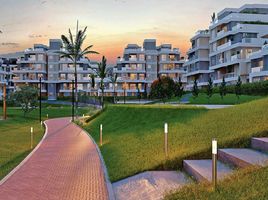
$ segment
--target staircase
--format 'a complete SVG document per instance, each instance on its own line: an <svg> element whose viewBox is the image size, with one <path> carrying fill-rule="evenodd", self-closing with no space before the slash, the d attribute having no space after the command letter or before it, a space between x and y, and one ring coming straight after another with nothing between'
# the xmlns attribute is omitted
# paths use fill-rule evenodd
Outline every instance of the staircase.
<svg viewBox="0 0 268 200"><path fill-rule="evenodd" d="M187 174L199 182L211 182L212 178L212 159L205 159L201 160L183 160L183 172L179 171L147 171L119 181L112 184L115 195L117 200L122 200L151 199L158 200L163 199L165 193L188 184L192 182L192 181ZM217 179L220 180L231 174L235 168L242 168L254 165L263 166L268 166L268 138L252 138L251 143L251 148L232 148L220 149L218 150L217 173Z"/></svg>
<svg viewBox="0 0 268 200"><path fill-rule="evenodd" d="M234 168L238 167L239 168L244 168L250 166L268 166L268 138L252 138L251 143L251 148L234 148L218 149L218 159L217 166L218 176L218 180L222 179L233 172ZM212 160L208 159L209 160L183 160L183 166L184 170L196 180L201 181L211 182L212 178Z"/></svg>

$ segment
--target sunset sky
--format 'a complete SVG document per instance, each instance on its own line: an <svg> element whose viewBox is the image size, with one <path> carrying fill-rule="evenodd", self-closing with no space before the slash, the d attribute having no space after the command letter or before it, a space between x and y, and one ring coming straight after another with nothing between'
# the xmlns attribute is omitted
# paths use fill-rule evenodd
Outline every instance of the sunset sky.
<svg viewBox="0 0 268 200"><path fill-rule="evenodd" d="M167 0L0 0L0 54L19 51L23 50L30 47L35 43L39 43L48 44L49 38L60 38L60 34L67 34L68 28L75 30L76 20L79 20L79 28L88 27L86 45L93 44L95 50L106 56L110 64L114 64L117 57L121 55L125 46L129 43L133 43L142 44L144 38L156 38L158 44L165 43L170 43L181 49L182 55L184 55L190 45L189 40L198 29L204 29L208 27L212 13L221 11L224 7L239 7L246 3L268 3L268 0ZM99 56L89 56L93 60L98 60Z"/></svg>

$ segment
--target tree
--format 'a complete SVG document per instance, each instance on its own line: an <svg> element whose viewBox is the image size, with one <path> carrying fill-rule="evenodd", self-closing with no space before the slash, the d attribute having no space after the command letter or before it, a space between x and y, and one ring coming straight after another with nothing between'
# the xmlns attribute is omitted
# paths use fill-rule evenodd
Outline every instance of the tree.
<svg viewBox="0 0 268 200"><path fill-rule="evenodd" d="M114 76L113 74L110 78L110 81L113 85L113 93L114 105L116 102L116 98L117 94L116 96L116 90L115 86L117 82L117 79L118 77L116 73Z"/></svg>
<svg viewBox="0 0 268 200"><path fill-rule="evenodd" d="M239 75L235 88L235 93L237 97L238 103L239 103L240 96L242 92L241 89L242 82L240 77Z"/></svg>
<svg viewBox="0 0 268 200"><path fill-rule="evenodd" d="M194 82L192 90L192 94L194 98L197 98L199 94L198 83L197 84L197 79L195 79Z"/></svg>
<svg viewBox="0 0 268 200"><path fill-rule="evenodd" d="M95 74L91 73L93 74L90 74L91 85L92 89L95 89ZM95 106L96 104L96 99L93 91L94 103Z"/></svg>
<svg viewBox="0 0 268 200"><path fill-rule="evenodd" d="M86 38L86 33L87 27L85 27L84 30L77 30L76 36L74 37L70 29L69 30L69 39L67 36L63 35L61 37L63 43L64 51L57 52L62 56L60 57L65 57L70 59L73 63L74 68L75 72L74 71L75 81L75 109L76 117L78 117L78 92L77 73L77 63L80 59L86 55L91 54L98 54L98 52L90 50L93 46L94 45L90 45L86 47L86 48L82 50L82 47L84 42Z"/></svg>
<svg viewBox="0 0 268 200"><path fill-rule="evenodd" d="M21 88L17 90L12 94L12 98L15 103L21 106L21 108L24 114L25 117L27 113L29 113L37 107L38 97L38 89L30 86L25 85L27 86L22 86Z"/></svg>
<svg viewBox="0 0 268 200"><path fill-rule="evenodd" d="M100 79L100 87L102 95L101 98L101 105L103 109L104 103L104 79L106 78L107 74L107 67L106 63L107 61L104 55L102 58L102 60L99 64L98 62L98 70L93 69L95 70L95 72Z"/></svg>
<svg viewBox="0 0 268 200"><path fill-rule="evenodd" d="M222 99L223 99L223 98L226 94L226 84L224 76L223 77L222 82L219 88L220 95Z"/></svg>
<svg viewBox="0 0 268 200"><path fill-rule="evenodd" d="M175 83L174 87L174 91L176 98L177 96L179 100L180 100L184 92L184 89L183 84L181 80L181 77L179 77L179 81Z"/></svg>
<svg viewBox="0 0 268 200"><path fill-rule="evenodd" d="M215 12L213 12L213 14L211 16L212 22L214 22L216 18Z"/></svg>
<svg viewBox="0 0 268 200"><path fill-rule="evenodd" d="M213 81L211 77L209 77L208 82L207 91L206 91L208 99L208 104L210 101L210 99L213 94Z"/></svg>
<svg viewBox="0 0 268 200"><path fill-rule="evenodd" d="M169 77L164 76L159 78L152 83L151 88L150 96L153 98L160 98L163 102L164 103L167 98L171 98L174 93L174 80Z"/></svg>

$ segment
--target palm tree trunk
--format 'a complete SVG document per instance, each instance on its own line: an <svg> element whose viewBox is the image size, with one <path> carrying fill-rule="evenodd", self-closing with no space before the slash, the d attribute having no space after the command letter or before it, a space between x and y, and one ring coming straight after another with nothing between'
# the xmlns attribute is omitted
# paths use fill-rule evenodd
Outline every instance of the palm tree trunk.
<svg viewBox="0 0 268 200"><path fill-rule="evenodd" d="M77 68L76 63L77 62L75 59L74 63L75 73L75 115L77 120L78 116L78 84L77 81L78 83L77 78L77 70L76 66Z"/></svg>

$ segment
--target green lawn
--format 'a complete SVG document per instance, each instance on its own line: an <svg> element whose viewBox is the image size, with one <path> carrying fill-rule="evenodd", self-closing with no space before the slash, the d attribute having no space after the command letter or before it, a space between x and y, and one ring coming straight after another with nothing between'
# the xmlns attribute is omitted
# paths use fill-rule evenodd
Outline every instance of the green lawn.
<svg viewBox="0 0 268 200"><path fill-rule="evenodd" d="M238 171L232 176L219 183L216 192L213 191L210 185L202 184L193 184L186 186L174 193L166 196L165 200L191 200L195 199L204 200L268 200L268 191L267 187L268 181L268 167L264 168L258 169L247 169Z"/></svg>
<svg viewBox="0 0 268 200"><path fill-rule="evenodd" d="M189 103L192 104L228 104L238 104L247 102L262 98L261 96L257 96L241 95L239 101L238 100L236 95L234 94L228 94L222 98L221 97L219 94L213 94L213 95L208 102L207 94L201 93L197 98L191 97L190 96Z"/></svg>
<svg viewBox="0 0 268 200"><path fill-rule="evenodd" d="M133 175L142 171L153 169L180 169L182 164L182 159L201 158L209 158L211 155L210 147L212 138L217 137L220 147L240 147L248 145L250 136L267 135L268 125L268 115L264 111L268 106L268 98L264 98L259 100L254 101L229 108L218 110L209 110L187 106L178 106L180 107L154 105L140 106L110 105L105 112L85 126L85 127L98 143L99 141L99 124L103 123L103 135L104 145L100 148L109 172L110 180L115 181ZM169 159L165 160L163 148L163 128L164 122L169 122Z"/></svg>
<svg viewBox="0 0 268 200"><path fill-rule="evenodd" d="M37 145L44 133L44 128L42 128L39 122L39 109L35 110L25 117L23 115L22 111L18 108L8 108L8 118L6 121L0 120L0 179L2 178L10 171L22 161L22 159L26 157L30 151L30 127L33 126L34 130L34 145ZM43 108L43 119L46 119L46 114L48 114L50 119L51 118L69 116L71 115L71 107L69 106L55 107L53 104L53 107ZM78 110L80 114L92 113L94 109L90 108L82 108ZM0 109L0 113L2 114L2 109Z"/></svg>

